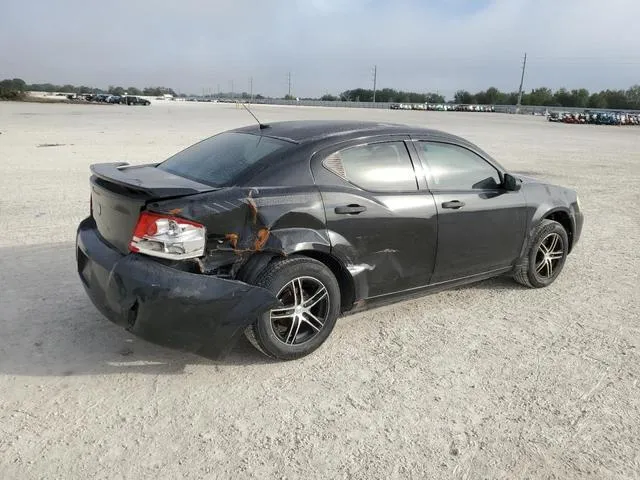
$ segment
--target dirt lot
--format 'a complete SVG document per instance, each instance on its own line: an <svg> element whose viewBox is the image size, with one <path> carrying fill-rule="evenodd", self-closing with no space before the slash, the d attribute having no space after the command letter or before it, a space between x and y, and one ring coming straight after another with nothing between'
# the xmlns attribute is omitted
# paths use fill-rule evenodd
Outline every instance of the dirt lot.
<svg viewBox="0 0 640 480"><path fill-rule="evenodd" d="M372 119L428 125L463 135L479 143L507 167L578 189L586 218L583 237L556 284L544 290L527 290L506 279L495 280L341 319L325 347L299 362L271 363L242 342L227 360L218 363L144 343L103 319L86 298L74 269L74 227L88 212L88 164L103 161L155 162L207 135L253 121L246 112L229 105L195 104L153 105L149 107L0 104L0 479L232 478L448 478L640 478L640 214L638 208L640 172L640 128L553 125L540 118L490 114L256 107L256 113L264 122L307 118Z"/></svg>

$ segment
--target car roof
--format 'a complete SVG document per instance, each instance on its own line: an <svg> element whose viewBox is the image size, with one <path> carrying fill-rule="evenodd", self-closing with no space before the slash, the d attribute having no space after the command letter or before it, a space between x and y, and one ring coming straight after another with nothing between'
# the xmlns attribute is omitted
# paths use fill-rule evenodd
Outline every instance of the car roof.
<svg viewBox="0 0 640 480"><path fill-rule="evenodd" d="M325 120L306 120L302 121L288 121L269 123L267 127L262 129L257 125L251 125L233 130L234 132L255 134L283 139L294 143L301 144L322 140L330 137L345 140L352 138L371 136L392 135L416 135L425 136L452 141L456 143L470 144L471 143L459 137L438 130L395 123L364 121Z"/></svg>

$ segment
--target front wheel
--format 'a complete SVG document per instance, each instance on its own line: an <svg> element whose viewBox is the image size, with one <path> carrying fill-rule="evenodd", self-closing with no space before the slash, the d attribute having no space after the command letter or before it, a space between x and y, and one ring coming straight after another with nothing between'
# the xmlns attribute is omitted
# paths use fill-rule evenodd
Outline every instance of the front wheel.
<svg viewBox="0 0 640 480"><path fill-rule="evenodd" d="M534 232L528 245L526 254L520 260L513 275L515 280L523 285L533 288L545 287L554 282L561 272L568 254L569 241L567 233L560 223L550 220L542 220Z"/></svg>
<svg viewBox="0 0 640 480"><path fill-rule="evenodd" d="M320 262L306 257L294 257L283 260L278 260L268 265L256 281L256 285L271 291L283 305L262 314L255 323L246 329L245 333L250 342L259 350L270 357L282 360L292 360L308 355L319 347L328 337L333 329L340 311L340 291L338 283L330 269Z"/></svg>

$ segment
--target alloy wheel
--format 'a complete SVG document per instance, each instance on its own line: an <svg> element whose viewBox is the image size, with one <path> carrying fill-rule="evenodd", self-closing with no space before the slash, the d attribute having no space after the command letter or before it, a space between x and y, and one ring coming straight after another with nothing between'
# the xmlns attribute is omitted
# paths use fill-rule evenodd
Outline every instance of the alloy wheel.
<svg viewBox="0 0 640 480"><path fill-rule="evenodd" d="M564 243L562 237L557 233L553 232L545 237L540 244L536 253L535 266L535 272L538 277L545 279L553 277L554 273L563 260L565 254L564 251Z"/></svg>
<svg viewBox="0 0 640 480"><path fill-rule="evenodd" d="M330 302L327 288L316 278L305 276L295 278L282 287L277 296L284 306L270 310L270 323L276 337L282 342L288 345L299 345L308 341L315 337L323 328L330 310Z"/></svg>

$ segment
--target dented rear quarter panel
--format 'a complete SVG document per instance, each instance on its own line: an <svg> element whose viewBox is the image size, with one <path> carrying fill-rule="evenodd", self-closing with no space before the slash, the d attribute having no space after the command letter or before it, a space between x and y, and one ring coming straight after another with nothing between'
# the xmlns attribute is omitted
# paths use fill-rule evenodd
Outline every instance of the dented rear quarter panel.
<svg viewBox="0 0 640 480"><path fill-rule="evenodd" d="M264 252L284 256L306 250L311 250L329 253L331 246L326 226L325 214L320 193L314 185L285 187L233 187L198 195L172 200L154 203L149 206L152 211L170 213L202 223L207 228L207 245L205 262L213 262L220 265L241 264L253 253Z"/></svg>

